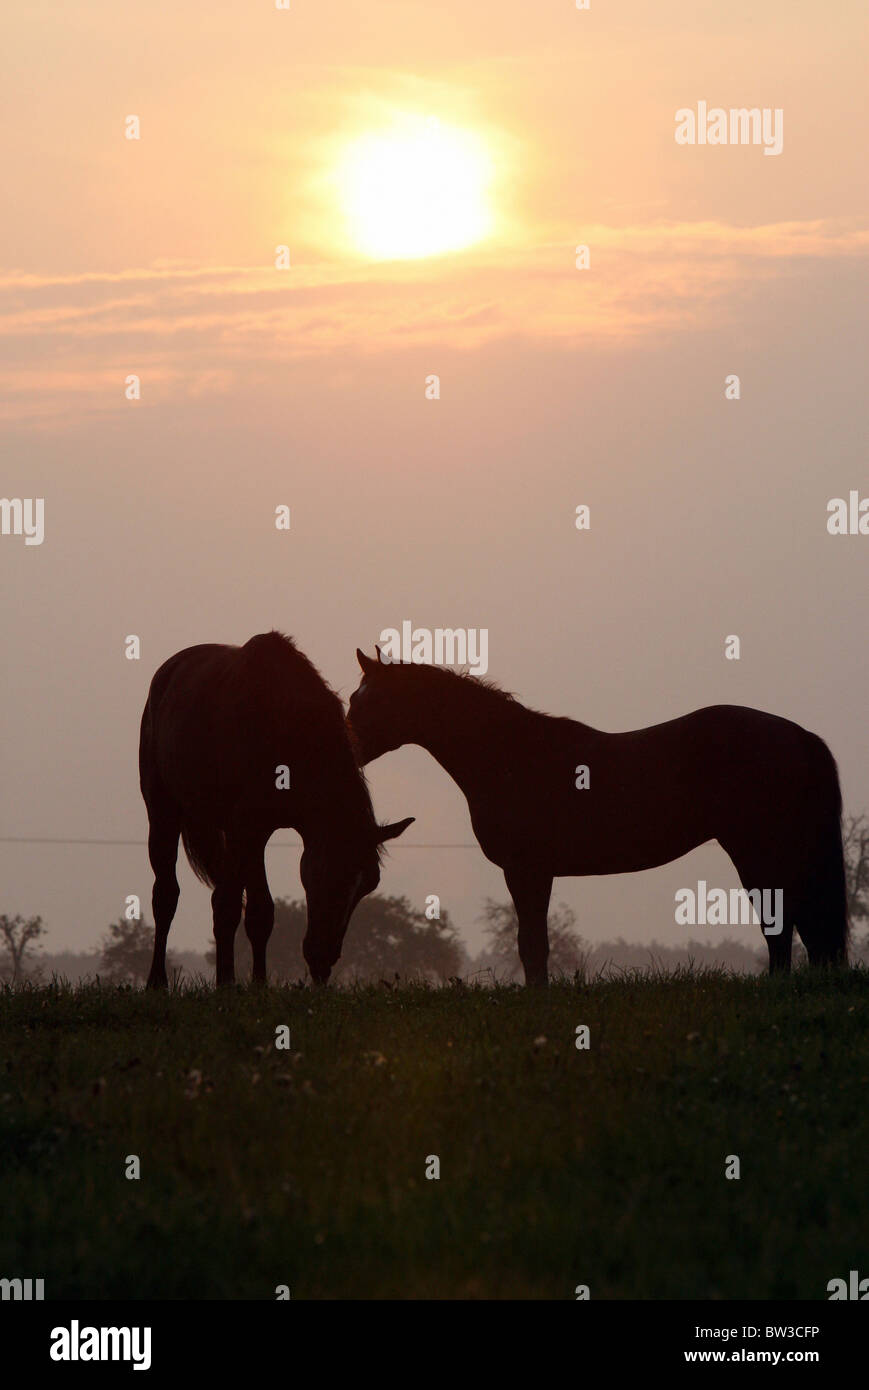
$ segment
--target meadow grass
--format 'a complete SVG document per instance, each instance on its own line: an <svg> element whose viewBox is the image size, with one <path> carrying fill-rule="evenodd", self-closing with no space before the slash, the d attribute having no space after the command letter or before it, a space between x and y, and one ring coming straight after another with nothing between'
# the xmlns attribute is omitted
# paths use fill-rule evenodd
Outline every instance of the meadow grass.
<svg viewBox="0 0 869 1390"><path fill-rule="evenodd" d="M576 1285L588 1284L593 1299L826 1299L828 1280L869 1269L869 1118L869 973L859 968L770 979L696 970L555 983L545 992L512 987L362 987L346 990L181 987L162 995L95 984L6 990L0 1002L0 1277L44 1277L46 1298L274 1299L277 1285L288 1285L293 1298L573 1298ZM291 1029L291 1051L274 1047L279 1024ZM740 1158L740 1180L724 1177L729 1154ZM590 1049L575 1048L576 1027L590 1027ZM140 1180L124 1176L129 1154L141 1160ZM440 1158L440 1179L424 1176L430 1155Z"/></svg>

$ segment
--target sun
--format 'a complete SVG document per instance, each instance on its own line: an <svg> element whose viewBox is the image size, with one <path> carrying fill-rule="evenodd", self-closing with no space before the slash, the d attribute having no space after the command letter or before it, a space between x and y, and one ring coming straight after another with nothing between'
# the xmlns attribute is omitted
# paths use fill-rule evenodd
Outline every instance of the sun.
<svg viewBox="0 0 869 1390"><path fill-rule="evenodd" d="M488 198L492 163L484 142L471 132L442 125L436 118L404 120L386 131L363 135L347 146L338 171L338 187L351 238L361 252L376 259L410 259L436 255L470 246L488 235L492 221Z"/></svg>

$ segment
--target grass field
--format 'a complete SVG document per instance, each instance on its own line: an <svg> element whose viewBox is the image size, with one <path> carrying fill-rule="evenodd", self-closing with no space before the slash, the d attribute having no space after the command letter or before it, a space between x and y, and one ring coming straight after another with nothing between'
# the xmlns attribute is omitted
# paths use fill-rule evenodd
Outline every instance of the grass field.
<svg viewBox="0 0 869 1390"><path fill-rule="evenodd" d="M588 1284L592 1298L827 1299L827 1282L855 1268L869 1276L869 1115L869 972L856 970L770 980L701 972L553 986L545 993L513 988L364 988L334 991L187 988L164 996L97 986L23 989L0 997L0 1276L45 1278L45 1297L273 1299L279 1284L297 1298L573 1298L576 1285ZM291 1029L291 1052L275 1048L275 1028ZM741 1179L725 1179L727 1155L740 1158ZM141 1159L140 1180L125 1177L127 1155ZM580 1024L590 1026L590 1049L574 1046ZM430 1154L440 1159L439 1180L424 1176Z"/></svg>

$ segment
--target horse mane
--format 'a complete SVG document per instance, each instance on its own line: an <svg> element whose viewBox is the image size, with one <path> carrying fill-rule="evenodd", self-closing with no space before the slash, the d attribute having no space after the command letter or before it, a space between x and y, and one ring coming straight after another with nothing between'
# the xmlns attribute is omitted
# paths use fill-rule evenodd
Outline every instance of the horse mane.
<svg viewBox="0 0 869 1390"><path fill-rule="evenodd" d="M343 702L310 660L295 644L292 638L274 629L253 637L238 650L241 659L234 669L231 679L242 705L248 697L259 716L265 706L272 718L302 721L318 741L320 757L331 755L333 767L345 788L356 787L359 793L358 805L369 813L372 825L377 825L368 785L346 726Z"/></svg>
<svg viewBox="0 0 869 1390"><path fill-rule="evenodd" d="M343 706L339 696L334 692L311 661L295 644L292 638L274 629L253 637L239 649L241 658L236 673L236 680L239 686L250 682L275 680L275 688L283 691L280 681L281 677L291 677L293 688L299 691L301 704L312 702L321 706L324 712L343 720Z"/></svg>
<svg viewBox="0 0 869 1390"><path fill-rule="evenodd" d="M563 716L553 715L526 705L515 695L488 678L475 676L468 669L458 670L426 663L389 663L399 665L403 671L412 672L407 678L428 702L450 701L456 709L466 715L474 711L479 715L485 714L490 723L496 720L503 726L511 727L515 723L522 723L528 733L534 727L560 725L566 730L589 727Z"/></svg>
<svg viewBox="0 0 869 1390"><path fill-rule="evenodd" d="M495 706L506 712L529 714L534 712L520 702L516 696L488 678L473 675L469 670L458 670L426 663L397 663L407 670L412 670L415 674L408 678L431 688L432 693L439 688L444 697L458 696L463 699L476 699Z"/></svg>

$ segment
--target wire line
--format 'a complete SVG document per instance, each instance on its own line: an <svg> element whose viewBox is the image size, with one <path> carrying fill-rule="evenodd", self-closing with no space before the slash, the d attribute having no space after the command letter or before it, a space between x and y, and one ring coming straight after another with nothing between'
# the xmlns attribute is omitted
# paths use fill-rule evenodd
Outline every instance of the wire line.
<svg viewBox="0 0 869 1390"><path fill-rule="evenodd" d="M148 843L142 840L122 839L45 837L0 836L0 843L21 844L78 845L135 847L146 848ZM394 849L412 850L417 849L433 850L438 849L476 849L480 847L475 843L420 843L404 843L390 846L390 852ZM302 842L270 842L266 848L302 848Z"/></svg>

